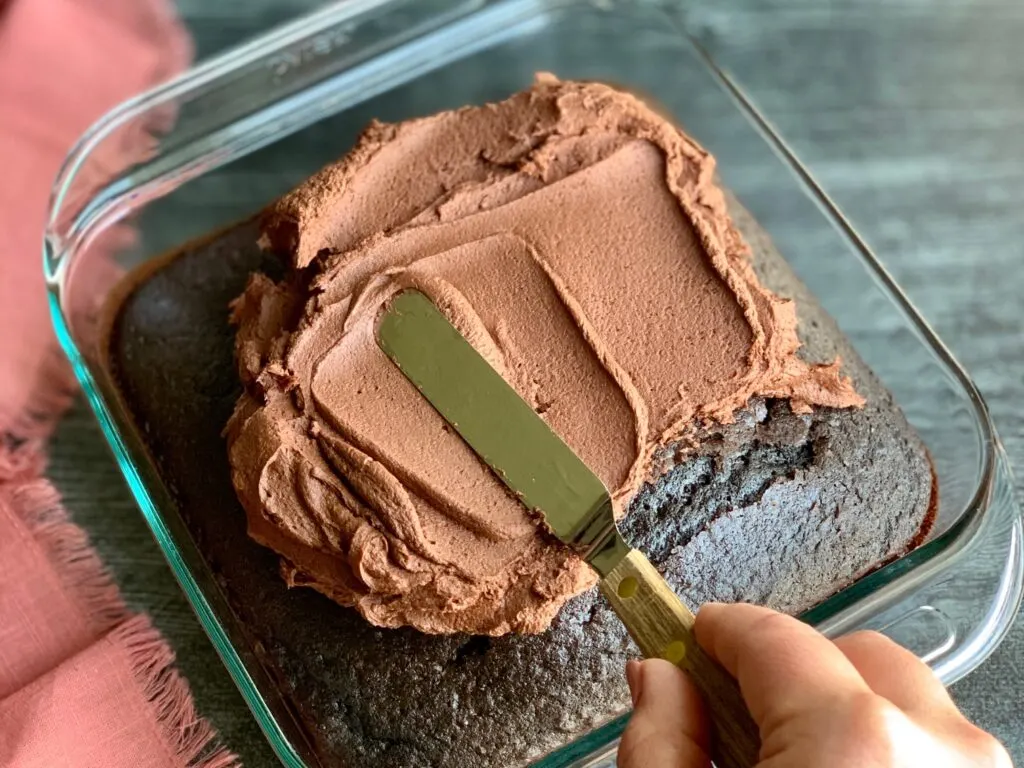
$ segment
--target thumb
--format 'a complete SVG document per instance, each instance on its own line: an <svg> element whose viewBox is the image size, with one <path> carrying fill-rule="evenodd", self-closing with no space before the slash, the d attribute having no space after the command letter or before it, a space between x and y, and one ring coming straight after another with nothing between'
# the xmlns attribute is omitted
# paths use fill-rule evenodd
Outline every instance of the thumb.
<svg viewBox="0 0 1024 768"><path fill-rule="evenodd" d="M642 662L632 661L627 664L627 677L633 698L634 710L620 743L618 755L618 768L708 768L710 761L707 754L709 739L708 720L700 694L693 683L677 666L660 659L650 659Z"/></svg>

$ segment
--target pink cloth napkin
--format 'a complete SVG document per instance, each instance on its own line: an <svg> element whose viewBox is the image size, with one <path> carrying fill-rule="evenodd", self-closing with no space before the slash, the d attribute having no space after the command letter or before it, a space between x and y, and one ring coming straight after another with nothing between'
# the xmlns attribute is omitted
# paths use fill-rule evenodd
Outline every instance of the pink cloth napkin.
<svg viewBox="0 0 1024 768"><path fill-rule="evenodd" d="M0 255L0 329L18 329L18 333L4 333L0 348L0 429L13 426L25 437L43 434L72 391L70 373L52 344L40 264L41 236L45 223L50 190L65 154L85 129L113 105L184 68L191 56L190 41L164 0L9 0L6 6L0 1L0 213L3 234Z"/></svg>
<svg viewBox="0 0 1024 768"><path fill-rule="evenodd" d="M94 120L114 104L187 66L191 53L189 40L164 0L0 0L0 255L0 768L228 768L238 760L217 743L213 729L196 714L185 682L173 668L173 653L144 616L132 616L81 529L69 522L53 487L41 477L44 439L73 394L73 380L51 336L39 255L50 189L67 149ZM133 156L147 150L147 136L136 136L118 149Z"/></svg>

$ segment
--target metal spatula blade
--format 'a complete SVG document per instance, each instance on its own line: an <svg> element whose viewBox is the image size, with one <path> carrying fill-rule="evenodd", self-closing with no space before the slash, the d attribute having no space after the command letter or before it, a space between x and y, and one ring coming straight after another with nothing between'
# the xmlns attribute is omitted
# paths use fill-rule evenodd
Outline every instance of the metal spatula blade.
<svg viewBox="0 0 1024 768"><path fill-rule="evenodd" d="M397 296L379 322L378 339L380 347L475 452L521 500L527 508L541 512L548 529L587 559L605 577L629 551L616 530L611 499L606 487L478 352L474 349L422 293L409 290Z"/></svg>
<svg viewBox="0 0 1024 768"><path fill-rule="evenodd" d="M700 649L692 634L693 616L640 551L628 547L616 528L611 499L602 482L472 346L423 293L408 289L395 297L380 318L376 337L382 350L494 473L557 537L578 552L602 576L601 589L646 657L663 657L687 669L707 698L715 729L712 757L719 768L745 768L756 764L760 745L757 727L750 718L735 681Z"/></svg>

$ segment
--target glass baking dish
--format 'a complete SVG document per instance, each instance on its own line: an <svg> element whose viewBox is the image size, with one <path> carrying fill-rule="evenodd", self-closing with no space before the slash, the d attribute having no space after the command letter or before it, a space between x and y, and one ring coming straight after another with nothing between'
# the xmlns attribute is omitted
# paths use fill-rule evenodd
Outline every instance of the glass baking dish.
<svg viewBox="0 0 1024 768"><path fill-rule="evenodd" d="M1021 522L1003 453L979 392L874 256L734 81L688 36L683 12L674 3L555 0L349 0L321 10L218 57L118 107L96 124L71 152L56 182L44 249L44 264L56 332L150 527L208 634L282 762L291 767L320 765L288 706L248 646L213 577L202 561L139 437L102 370L95 317L123 269L250 214L347 150L371 117L391 121L503 97L527 85L536 71L547 70L565 78L607 80L653 99L717 156L722 179L753 214L895 397L931 451L940 492L934 531L920 548L862 579L805 614L803 618L831 636L859 628L879 628L926 660L944 682L951 683L981 663L1000 642L1018 609L1022 588ZM610 766L625 716L620 716L534 763L545 766ZM130 221L135 237L126 237L122 222Z"/></svg>

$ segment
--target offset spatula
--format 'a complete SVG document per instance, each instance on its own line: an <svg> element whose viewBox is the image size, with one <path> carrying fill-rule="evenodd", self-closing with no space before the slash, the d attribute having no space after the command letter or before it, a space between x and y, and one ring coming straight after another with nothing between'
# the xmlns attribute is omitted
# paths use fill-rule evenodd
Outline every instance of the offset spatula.
<svg viewBox="0 0 1024 768"><path fill-rule="evenodd" d="M461 335L423 293L410 289L396 296L380 320L377 335L379 346L460 436L530 510L541 512L550 531L583 556L601 576L600 588L646 658L661 657L686 669L704 694L713 721L712 759L719 768L749 768L757 763L760 743L758 731L741 697L736 681L700 649L693 634L694 617L641 552L627 546L616 526L609 492L595 475Z"/></svg>

